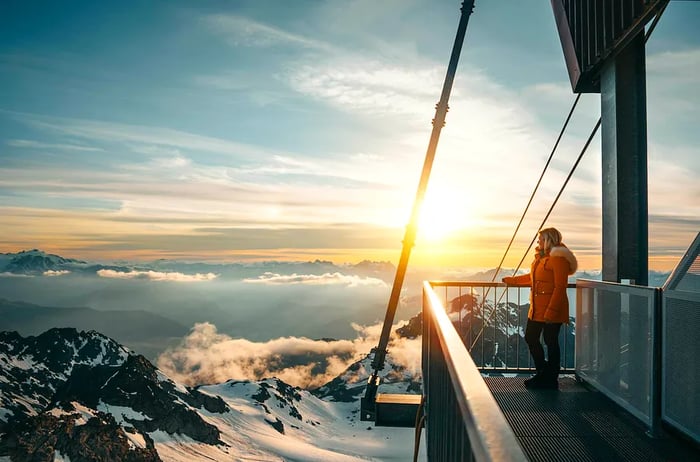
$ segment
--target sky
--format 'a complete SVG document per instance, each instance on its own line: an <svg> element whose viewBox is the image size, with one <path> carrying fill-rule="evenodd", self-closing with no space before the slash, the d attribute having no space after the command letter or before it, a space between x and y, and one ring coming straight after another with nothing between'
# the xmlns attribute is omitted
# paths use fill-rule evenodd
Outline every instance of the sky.
<svg viewBox="0 0 700 462"><path fill-rule="evenodd" d="M0 253L36 248L70 257L95 260L160 258L237 261L326 259L336 262L358 262L365 259L397 262L419 179L456 30L461 2L452 0L314 1L237 0L101 2L4 1L0 5ZM468 27L445 126L437 151L411 264L427 266L487 268L498 265L574 99L549 2L528 0L524 2L477 2ZM664 270L672 268L700 229L700 149L698 76L700 72L700 2L673 0L647 44L650 268ZM600 138L596 137L546 224L558 227L586 270L600 267L601 229ZM504 265L515 267L532 239L600 114L600 95L590 94L583 97Z"/></svg>

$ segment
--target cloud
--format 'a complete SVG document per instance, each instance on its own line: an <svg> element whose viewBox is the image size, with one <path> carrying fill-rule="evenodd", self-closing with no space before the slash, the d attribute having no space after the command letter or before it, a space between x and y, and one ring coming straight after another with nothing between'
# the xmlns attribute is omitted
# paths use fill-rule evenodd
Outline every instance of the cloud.
<svg viewBox="0 0 700 462"><path fill-rule="evenodd" d="M2 272L1 274L0 272L0 277L15 278L31 278L35 277L33 275L21 274L17 274L9 272Z"/></svg>
<svg viewBox="0 0 700 462"><path fill-rule="evenodd" d="M330 51L331 47L326 43L296 34L240 16L232 15L217 14L205 16L202 20L212 31L224 37L229 44L235 47L241 46L267 48L275 46L293 45L304 48Z"/></svg>
<svg viewBox="0 0 700 462"><path fill-rule="evenodd" d="M675 85L697 85L697 77L700 72L700 48L676 51L666 51L652 54L646 58L648 72L652 77L660 75L667 79L667 83Z"/></svg>
<svg viewBox="0 0 700 462"><path fill-rule="evenodd" d="M380 279L368 277L362 277L355 275L348 275L337 272L318 275L311 274L301 275L295 273L290 275L283 275L270 272L266 272L258 277L244 279L244 282L250 283L267 284L296 284L319 285L345 285L350 287L363 286L375 286L386 287L386 283Z"/></svg>
<svg viewBox="0 0 700 462"><path fill-rule="evenodd" d="M43 276L53 277L58 276L66 275L71 273L71 271L65 270L48 270L43 273Z"/></svg>
<svg viewBox="0 0 700 462"><path fill-rule="evenodd" d="M442 70L437 66L426 67L392 66L363 57L349 56L330 60L324 63L310 63L298 67L287 74L288 83L298 92L326 101L343 110L375 114L405 114L424 115L426 110L433 105L442 77Z"/></svg>
<svg viewBox="0 0 700 462"><path fill-rule="evenodd" d="M71 144L49 143L45 143L36 141L19 139L14 139L7 142L8 145L13 147L35 149L52 149L72 151L98 152L104 150L100 148Z"/></svg>
<svg viewBox="0 0 700 462"><path fill-rule="evenodd" d="M191 160L181 155L176 155L171 157L162 157L154 158L151 162L154 168L159 169L179 169L191 166Z"/></svg>
<svg viewBox="0 0 700 462"><path fill-rule="evenodd" d="M255 342L218 333L216 326L210 323L199 323L194 325L189 335L176 347L166 351L157 360L157 367L176 380L189 385L220 383L230 379L239 380L257 380L275 376L294 386L305 388L316 388L328 382L347 369L351 364L367 355L377 343L382 325L366 326L353 325L358 337L353 340L314 340L302 337L282 337L263 342ZM421 350L418 342L396 339L390 345L392 357L416 374L419 369Z"/></svg>
<svg viewBox="0 0 700 462"><path fill-rule="evenodd" d="M217 278L217 274L209 273L204 274L198 273L191 275L176 272L161 272L149 270L150 271L137 271L133 270L128 272L105 269L101 269L96 272L101 277L119 279L140 279L156 281L191 282L196 282L209 281Z"/></svg>
<svg viewBox="0 0 700 462"><path fill-rule="evenodd" d="M154 126L149 126L117 123L94 120L40 116L29 114L15 114L16 118L37 128L60 133L79 138L102 142L113 142L124 143L131 146L144 146L152 151L170 149L192 150L223 154L232 157L238 156L251 159L256 159L266 154L267 150L250 145L213 137L199 135L179 130Z"/></svg>

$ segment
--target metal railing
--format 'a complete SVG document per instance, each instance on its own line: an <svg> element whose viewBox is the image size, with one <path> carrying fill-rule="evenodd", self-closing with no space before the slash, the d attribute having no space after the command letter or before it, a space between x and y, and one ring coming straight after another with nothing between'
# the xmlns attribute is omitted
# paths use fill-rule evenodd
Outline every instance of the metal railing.
<svg viewBox="0 0 700 462"><path fill-rule="evenodd" d="M700 380L700 368L698 358L700 354L700 342L697 335L700 330L700 234L699 232L663 287L662 304L662 363L662 380L661 419L682 432L700 444L700 389L697 385Z"/></svg>
<svg viewBox="0 0 700 462"><path fill-rule="evenodd" d="M511 428L466 349L452 322L446 313L445 308L429 283L425 282L423 286L423 393L425 404L426 445L428 460L471 461L524 461L528 460Z"/></svg>
<svg viewBox="0 0 700 462"><path fill-rule="evenodd" d="M578 328L576 338L576 375L595 387L648 426L652 434L657 433L659 424L660 372L660 350L661 346L660 323L661 289L650 287L599 281L577 280L577 303L576 316Z"/></svg>
<svg viewBox="0 0 700 462"><path fill-rule="evenodd" d="M506 286L502 283L474 281L430 281L430 285L446 307L448 314L477 367L484 373L519 373L534 371L534 366L524 336L529 306L529 287ZM569 323L562 326L559 339L561 350L561 362L560 367L562 373L573 373L575 369L575 322L572 316ZM567 293L573 308L575 298L575 284L569 283Z"/></svg>

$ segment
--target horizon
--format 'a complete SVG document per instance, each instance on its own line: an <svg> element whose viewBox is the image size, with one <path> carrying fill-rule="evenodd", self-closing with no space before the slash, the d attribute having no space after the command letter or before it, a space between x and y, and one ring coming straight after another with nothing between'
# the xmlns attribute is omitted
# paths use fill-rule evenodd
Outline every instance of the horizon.
<svg viewBox="0 0 700 462"><path fill-rule="evenodd" d="M292 6L282 2L153 2L138 7L80 1L69 6L43 2L10 2L2 8L0 38L0 209L4 223L0 246L5 253L35 248L62 256L93 261L301 261L326 260L342 265L364 260L398 262L401 245L459 17L460 1L400 0L378 4L362 0L340 5L299 2ZM477 2L468 28L426 198L418 238L408 267L433 268L496 268L574 97L550 6ZM700 117L700 95L695 91L700 73L700 40L694 26L700 22L700 3L671 1L646 47L649 189L649 269L671 271L700 228L699 135L692 123ZM546 225L559 228L584 268L601 268L601 218L600 139L597 135ZM504 265L515 267L600 113L600 95L584 95Z"/></svg>
<svg viewBox="0 0 700 462"><path fill-rule="evenodd" d="M39 252L49 256L54 256L72 260L82 261L86 263L101 264L127 265L134 264L147 265L162 262L176 264L196 264L218 266L233 265L252 266L270 264L313 264L317 263L330 264L339 267L358 266L364 263L379 264L390 264L395 270L396 264L390 260L375 260L367 259L356 261L336 261L317 258L313 259L247 259L233 260L222 257L216 258L191 258L187 259L169 258L138 258L126 259L122 258L112 259L106 258L96 259L76 257L75 255L55 253L34 247L13 251L5 251L0 248L0 255L17 255L23 253ZM497 270L497 265L489 267L413 265L409 269L409 273L414 270L424 273L432 271L440 271L446 273L457 271L465 274L470 273L474 275ZM601 267L579 267L575 274L582 273L594 273L603 271ZM672 268L664 269L649 268L649 273L656 273L665 274L670 272L675 268L675 264ZM527 265L525 261L518 269L518 273L527 271ZM501 266L500 272L514 270L515 267ZM1 277L7 273L0 273ZM680 262L680 256L676 262Z"/></svg>
<svg viewBox="0 0 700 462"><path fill-rule="evenodd" d="M151 259L99 259L95 260L76 257L68 254L58 254L34 247L12 252L7 252L0 250L0 255L16 255L24 253L40 252L48 256L54 256L72 260L82 261L86 263L103 264L139 264L146 265L150 263L166 262L176 264L197 264L217 266L234 265L247 265L251 266L269 264L313 264L317 263L326 264L331 264L338 267L351 266L358 266L364 263L379 264L389 264L396 268L394 262L387 260L377 260L343 261L339 262L331 260L316 259L312 260L276 259L254 260L231 260L223 258L213 259L200 258L186 259L163 258ZM439 267L412 265L413 268L424 272L434 270L438 270L446 272L453 271L470 272L474 274L485 273L496 270L498 266L486 267L471 267L465 266ZM587 268L579 267L575 274L580 273L593 273L602 271L602 268ZM673 269L660 270L650 268L649 273L660 273L665 274ZM504 266L500 268L501 272L516 269ZM521 272L528 270L524 265L517 270Z"/></svg>

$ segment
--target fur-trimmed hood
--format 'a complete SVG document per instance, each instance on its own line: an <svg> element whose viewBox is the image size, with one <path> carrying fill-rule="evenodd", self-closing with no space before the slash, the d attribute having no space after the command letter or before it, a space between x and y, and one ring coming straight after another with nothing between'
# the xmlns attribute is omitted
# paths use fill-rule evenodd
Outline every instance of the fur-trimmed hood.
<svg viewBox="0 0 700 462"><path fill-rule="evenodd" d="M550 257L563 257L568 261L570 269L568 274L573 275L577 271L578 265L576 257L570 249L561 243L559 246L552 247L549 254Z"/></svg>

